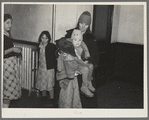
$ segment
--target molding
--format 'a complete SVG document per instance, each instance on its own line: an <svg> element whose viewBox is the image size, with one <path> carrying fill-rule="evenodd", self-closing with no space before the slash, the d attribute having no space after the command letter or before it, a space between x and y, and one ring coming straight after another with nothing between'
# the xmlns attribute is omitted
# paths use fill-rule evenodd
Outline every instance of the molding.
<svg viewBox="0 0 149 120"><path fill-rule="evenodd" d="M144 45L138 44L127 43L115 42L116 43L112 43L110 44L114 45L118 47L122 47L135 48L143 49L144 47Z"/></svg>
<svg viewBox="0 0 149 120"><path fill-rule="evenodd" d="M38 46L38 43L32 42L27 41L23 40L14 39L13 41L14 43L18 43L27 45Z"/></svg>

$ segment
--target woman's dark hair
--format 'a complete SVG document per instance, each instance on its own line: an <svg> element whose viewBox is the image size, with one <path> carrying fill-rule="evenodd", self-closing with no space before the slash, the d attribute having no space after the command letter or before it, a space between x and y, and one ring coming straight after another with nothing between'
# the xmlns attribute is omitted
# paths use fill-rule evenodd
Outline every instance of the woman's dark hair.
<svg viewBox="0 0 149 120"><path fill-rule="evenodd" d="M50 43L51 39L50 33L48 31L45 31L41 32L41 33L38 40L40 45L41 40L41 37L45 34L49 40L48 41L48 45Z"/></svg>
<svg viewBox="0 0 149 120"><path fill-rule="evenodd" d="M9 14L4 14L4 22L9 19L13 20L12 19L12 16Z"/></svg>

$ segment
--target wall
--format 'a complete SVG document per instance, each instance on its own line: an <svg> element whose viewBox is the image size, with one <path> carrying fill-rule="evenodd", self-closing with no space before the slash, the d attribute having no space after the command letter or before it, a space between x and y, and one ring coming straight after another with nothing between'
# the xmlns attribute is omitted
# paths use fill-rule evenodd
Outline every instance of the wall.
<svg viewBox="0 0 149 120"><path fill-rule="evenodd" d="M91 13L91 17L93 17L93 5L70 5L66 4L68 5L56 5L56 18L55 22L56 20L55 29L55 40L59 39L60 38L65 36L66 32L66 30L72 29L72 28L76 27L78 20L79 16L85 11L89 11ZM92 28L92 23L91 25L91 30Z"/></svg>
<svg viewBox="0 0 149 120"><path fill-rule="evenodd" d="M144 42L144 26L143 28L144 23L143 19L144 15L144 10L143 5L126 5L116 6L115 4L114 9L113 20L113 24L112 33L111 42L119 42L128 43L139 44L143 44Z"/></svg>
<svg viewBox="0 0 149 120"><path fill-rule="evenodd" d="M13 19L13 24L12 28L11 33L13 37L13 38L22 40L34 42L38 42L38 38L40 33L44 30L48 30L51 34L52 30L52 5L34 5L30 4L26 5L20 4L6 4L4 7L4 13L10 13L12 15Z"/></svg>
<svg viewBox="0 0 149 120"><path fill-rule="evenodd" d="M77 21L80 15L83 12L87 10L88 11L91 13L91 17L93 14L93 5L87 5L81 4L83 5L71 4L72 5L64 4L58 4L54 5L50 4L46 4L42 5L38 4L5 4L4 9L4 13L9 13L12 15L13 19L13 24L11 33L12 33L13 38L21 40L29 41L34 42L38 42L38 38L40 33L44 30L48 30L50 33L54 41L62 37L66 34L66 30L76 27ZM92 28L92 23L91 25L91 30Z"/></svg>
<svg viewBox="0 0 149 120"><path fill-rule="evenodd" d="M120 11L121 6L119 5L115 6L117 5L114 6L113 16L113 20L112 29L111 42L114 43L112 42L117 42L118 38L118 33L119 25Z"/></svg>

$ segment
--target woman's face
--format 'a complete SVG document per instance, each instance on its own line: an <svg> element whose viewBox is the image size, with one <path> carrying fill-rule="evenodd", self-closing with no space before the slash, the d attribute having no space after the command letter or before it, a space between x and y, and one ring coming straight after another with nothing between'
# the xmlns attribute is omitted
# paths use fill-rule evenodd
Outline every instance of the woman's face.
<svg viewBox="0 0 149 120"><path fill-rule="evenodd" d="M83 34L84 33L85 33L89 26L90 25L86 25L85 23L79 23L79 28Z"/></svg>
<svg viewBox="0 0 149 120"><path fill-rule="evenodd" d="M44 33L41 37L41 40L43 44L47 44L49 39L48 38Z"/></svg>
<svg viewBox="0 0 149 120"><path fill-rule="evenodd" d="M11 30L12 23L12 19L7 19L4 23L4 31L7 32Z"/></svg>

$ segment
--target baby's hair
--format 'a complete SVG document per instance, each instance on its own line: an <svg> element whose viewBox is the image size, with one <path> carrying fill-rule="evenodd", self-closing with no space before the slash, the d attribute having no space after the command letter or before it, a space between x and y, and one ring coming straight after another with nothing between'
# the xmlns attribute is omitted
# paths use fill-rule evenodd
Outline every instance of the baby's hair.
<svg viewBox="0 0 149 120"><path fill-rule="evenodd" d="M71 39L73 39L77 37L81 37L83 40L81 30L77 29L74 29L71 36Z"/></svg>
<svg viewBox="0 0 149 120"><path fill-rule="evenodd" d="M38 41L39 39L39 43L41 43L41 38L45 33L46 37L50 40L48 40L48 45L51 41L51 36L49 32L50 31L42 31L40 35Z"/></svg>

